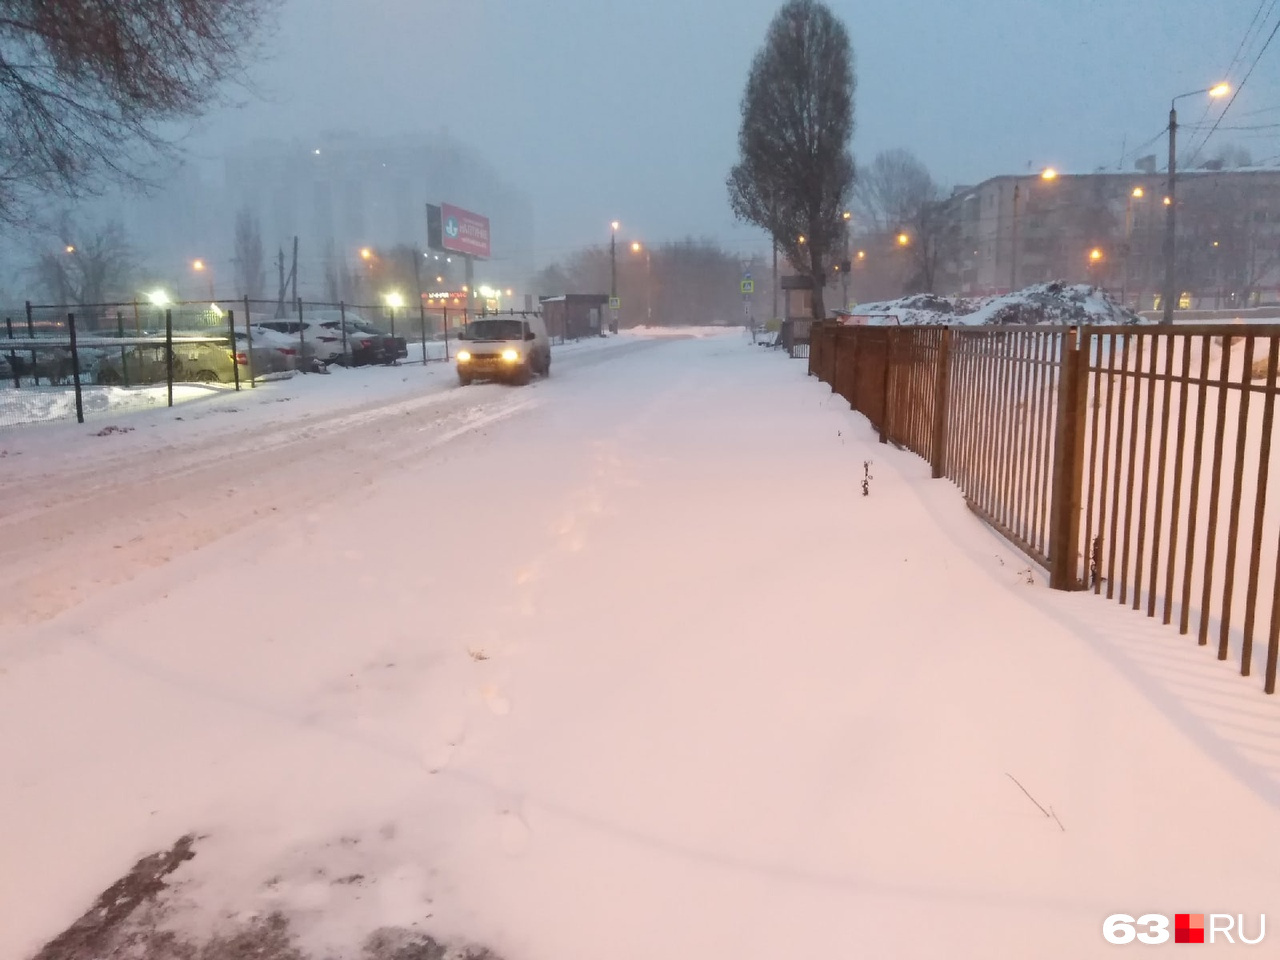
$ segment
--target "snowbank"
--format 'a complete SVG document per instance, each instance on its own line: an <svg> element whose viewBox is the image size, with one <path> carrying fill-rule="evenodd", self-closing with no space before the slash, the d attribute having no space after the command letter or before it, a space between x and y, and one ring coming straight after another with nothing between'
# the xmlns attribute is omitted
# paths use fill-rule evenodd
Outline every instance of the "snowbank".
<svg viewBox="0 0 1280 960"><path fill-rule="evenodd" d="M921 294L890 301L859 304L854 313L858 315L886 314L896 316L901 325L934 324L990 325L1017 324L1132 324L1146 322L1140 316L1117 303L1102 289L1088 285L1067 285L1059 282L1031 286L1015 293L986 298L944 297L932 294ZM871 324L894 324L890 317L872 317Z"/></svg>
<svg viewBox="0 0 1280 960"><path fill-rule="evenodd" d="M741 335L745 328L738 326L646 326L643 325L622 330L620 335L630 335L644 337L663 337L702 338L723 336L735 333Z"/></svg>

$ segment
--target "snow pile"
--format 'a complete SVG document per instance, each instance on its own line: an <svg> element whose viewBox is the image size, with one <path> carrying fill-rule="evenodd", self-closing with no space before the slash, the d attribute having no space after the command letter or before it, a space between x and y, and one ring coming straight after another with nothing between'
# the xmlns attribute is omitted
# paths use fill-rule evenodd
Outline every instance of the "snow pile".
<svg viewBox="0 0 1280 960"><path fill-rule="evenodd" d="M901 325L934 324L961 324L966 325L1051 324L1084 325L1133 324L1145 322L1140 316L1117 303L1101 288L1083 284L1071 285L1055 282L1034 285L1015 293L985 298L944 297L933 294L921 294L889 301L859 305L854 313L861 315L886 314L896 316ZM871 322L877 324L894 323L889 317L873 317Z"/></svg>
<svg viewBox="0 0 1280 960"><path fill-rule="evenodd" d="M722 336L732 333L742 334L744 328L740 326L682 326L678 325L664 326L648 326L642 325L626 329L621 333L644 337L663 337L702 338Z"/></svg>

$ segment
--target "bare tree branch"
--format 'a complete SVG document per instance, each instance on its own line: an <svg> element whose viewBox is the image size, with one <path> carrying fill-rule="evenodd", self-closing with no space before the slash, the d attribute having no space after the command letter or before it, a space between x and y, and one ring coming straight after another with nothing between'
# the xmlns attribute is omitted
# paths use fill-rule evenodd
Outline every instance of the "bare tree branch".
<svg viewBox="0 0 1280 960"><path fill-rule="evenodd" d="M93 193L108 181L140 178L146 161L168 153L174 144L160 131L168 124L198 116L219 102L220 90L258 54L258 44L277 0L0 0L0 170L0 222L23 222L40 197L53 192L74 197Z"/></svg>

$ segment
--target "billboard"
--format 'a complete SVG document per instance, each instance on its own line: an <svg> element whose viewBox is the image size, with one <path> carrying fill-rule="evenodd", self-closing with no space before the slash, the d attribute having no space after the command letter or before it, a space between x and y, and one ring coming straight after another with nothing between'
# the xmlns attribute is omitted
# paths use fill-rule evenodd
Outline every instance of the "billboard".
<svg viewBox="0 0 1280 960"><path fill-rule="evenodd" d="M442 204L438 206L429 205L427 209L428 223L428 245L434 249L486 259L491 256L490 235L490 223L488 218L449 204Z"/></svg>

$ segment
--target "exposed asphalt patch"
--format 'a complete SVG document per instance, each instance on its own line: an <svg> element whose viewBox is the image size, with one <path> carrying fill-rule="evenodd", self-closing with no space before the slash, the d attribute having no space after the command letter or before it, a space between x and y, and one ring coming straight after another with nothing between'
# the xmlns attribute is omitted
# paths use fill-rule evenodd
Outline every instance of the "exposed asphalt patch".
<svg viewBox="0 0 1280 960"><path fill-rule="evenodd" d="M288 917L279 912L257 917L222 931L205 942L197 942L165 926L167 911L161 896L169 886L168 879L182 864L195 857L196 836L188 835L179 839L170 849L143 858L129 872L100 895L90 909L63 932L44 946L31 960L350 960L351 955L309 956L298 947ZM369 935L358 955L359 960L502 960L483 946L447 944L423 933L397 928L384 928ZM354 875L337 882L356 882L364 878Z"/></svg>

